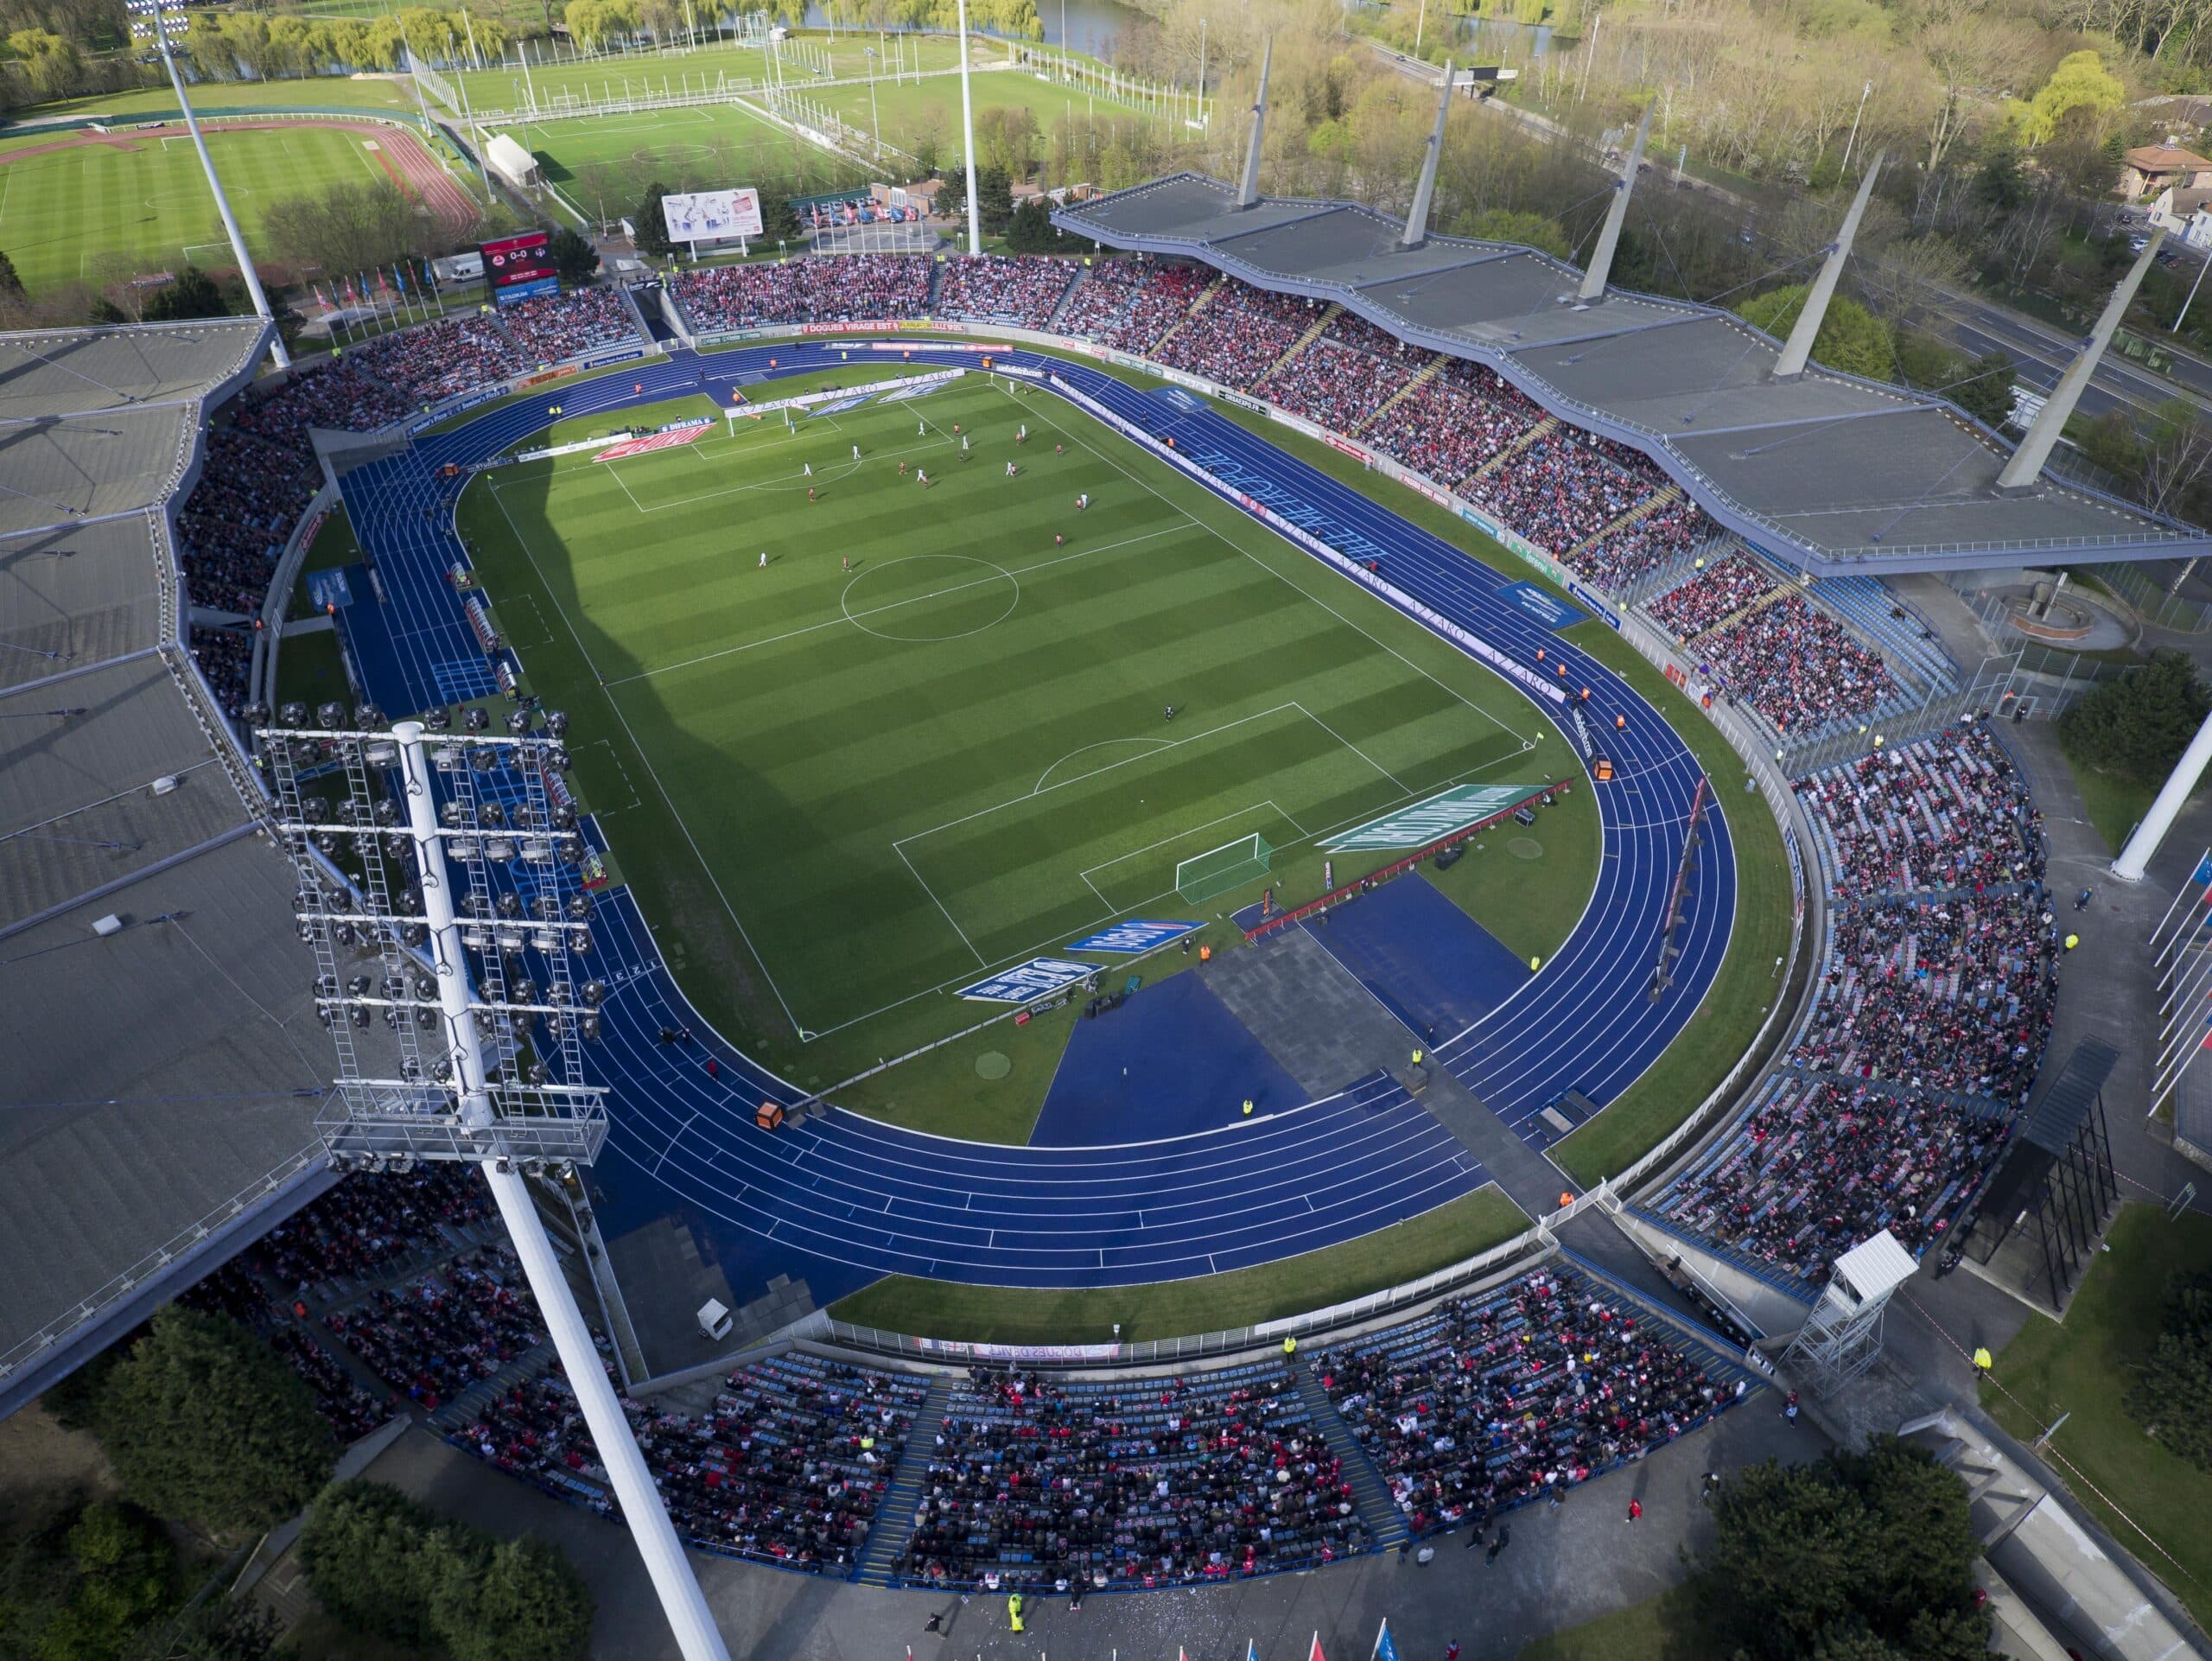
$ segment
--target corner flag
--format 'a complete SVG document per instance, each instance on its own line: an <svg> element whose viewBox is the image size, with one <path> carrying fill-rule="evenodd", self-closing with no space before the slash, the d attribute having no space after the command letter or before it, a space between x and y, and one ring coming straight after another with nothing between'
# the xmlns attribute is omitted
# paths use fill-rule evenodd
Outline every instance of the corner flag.
<svg viewBox="0 0 2212 1661"><path fill-rule="evenodd" d="M1313 1635L1309 1653L1308 1661L1325 1661L1325 1657L1319 1642L1318 1629Z"/></svg>
<svg viewBox="0 0 2212 1661"><path fill-rule="evenodd" d="M1370 1661L1401 1661L1385 1616L1382 1622L1376 1642Z"/></svg>

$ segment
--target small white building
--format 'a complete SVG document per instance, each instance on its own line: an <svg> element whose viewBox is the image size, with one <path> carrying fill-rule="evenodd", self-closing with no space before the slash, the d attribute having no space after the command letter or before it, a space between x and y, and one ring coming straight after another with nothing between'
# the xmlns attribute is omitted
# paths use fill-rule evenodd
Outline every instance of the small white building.
<svg viewBox="0 0 2212 1661"><path fill-rule="evenodd" d="M2212 188L2168 187L2158 194L2148 208L2147 218L2152 226L2162 227L2194 251L2212 251Z"/></svg>
<svg viewBox="0 0 2212 1661"><path fill-rule="evenodd" d="M507 133L493 134L486 147L485 158L488 168L512 188L523 193L533 193L543 184L541 170L533 155Z"/></svg>

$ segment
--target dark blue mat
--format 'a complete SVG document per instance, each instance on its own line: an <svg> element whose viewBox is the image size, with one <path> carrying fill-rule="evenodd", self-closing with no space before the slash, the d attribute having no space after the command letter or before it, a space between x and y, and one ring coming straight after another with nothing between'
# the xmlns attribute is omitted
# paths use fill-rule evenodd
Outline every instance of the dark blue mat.
<svg viewBox="0 0 2212 1661"><path fill-rule="evenodd" d="M1388 882L1363 896L1300 924L1416 1034L1434 1028L1433 1042L1446 1040L1507 999L1530 977L1527 965L1416 871Z"/></svg>
<svg viewBox="0 0 2212 1661"><path fill-rule="evenodd" d="M376 602L365 563L343 568L354 602L336 611L334 617L368 701L378 703L392 720L413 713L412 697L390 631L386 608Z"/></svg>
<svg viewBox="0 0 2212 1661"><path fill-rule="evenodd" d="M1194 971L1185 971L1145 988L1116 1009L1077 1022L1031 1139L1031 1146L1095 1146L1152 1141L1213 1129L1241 1120L1243 1099L1253 1099L1256 1112L1281 1111L1303 1104L1306 1094Z"/></svg>

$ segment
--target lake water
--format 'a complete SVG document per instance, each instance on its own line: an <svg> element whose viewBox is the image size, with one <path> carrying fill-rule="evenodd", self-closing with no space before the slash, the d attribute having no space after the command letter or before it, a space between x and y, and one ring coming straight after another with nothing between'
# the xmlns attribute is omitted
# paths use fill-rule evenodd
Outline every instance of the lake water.
<svg viewBox="0 0 2212 1661"><path fill-rule="evenodd" d="M1099 57L1107 57L1115 36L1145 16L1144 13L1111 0L1036 0L1046 44L1065 45L1071 50ZM803 25L809 29L829 29L831 21L820 5L810 4ZM988 34L993 31L977 29L972 32Z"/></svg>

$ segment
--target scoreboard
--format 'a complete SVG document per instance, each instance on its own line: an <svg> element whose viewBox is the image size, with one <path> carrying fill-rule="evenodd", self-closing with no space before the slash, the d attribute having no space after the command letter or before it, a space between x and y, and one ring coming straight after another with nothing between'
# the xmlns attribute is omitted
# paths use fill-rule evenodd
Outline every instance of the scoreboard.
<svg viewBox="0 0 2212 1661"><path fill-rule="evenodd" d="M549 236L544 231L531 231L482 243L480 248L485 275L495 301L503 306L539 295L558 292L558 279L549 250Z"/></svg>

